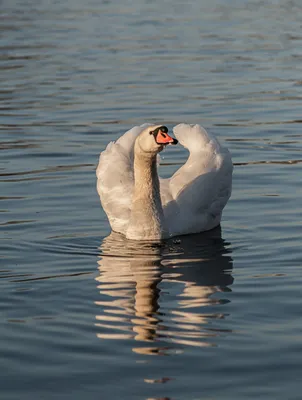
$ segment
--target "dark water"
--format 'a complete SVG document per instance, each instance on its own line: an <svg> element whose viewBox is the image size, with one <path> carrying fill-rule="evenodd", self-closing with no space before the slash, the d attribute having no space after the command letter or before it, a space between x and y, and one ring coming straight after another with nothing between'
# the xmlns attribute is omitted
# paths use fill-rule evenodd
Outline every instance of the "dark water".
<svg viewBox="0 0 302 400"><path fill-rule="evenodd" d="M168 1L101 2L95 1L5 1L1 2L0 42L0 125L1 133L0 180L1 242L0 265L1 288L0 295L1 319L0 337L1 399L168 399L239 400L246 399L301 400L302 344L301 255L302 75L302 6L298 0L262 1L193 0L187 3ZM99 153L108 142L133 126L147 121L164 123L170 128L180 122L199 123L217 135L231 150L235 166L233 195L225 211L221 231L171 240L161 247L124 241L122 237L112 237L95 189L95 169ZM165 151L161 175L167 176L185 161L186 153L179 145Z"/></svg>

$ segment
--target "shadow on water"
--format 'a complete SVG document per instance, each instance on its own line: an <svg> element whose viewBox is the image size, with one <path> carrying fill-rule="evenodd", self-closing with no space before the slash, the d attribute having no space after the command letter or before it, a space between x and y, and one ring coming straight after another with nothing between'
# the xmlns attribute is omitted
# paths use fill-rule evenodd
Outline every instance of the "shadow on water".
<svg viewBox="0 0 302 400"><path fill-rule="evenodd" d="M232 290L228 287L233 283L230 245L221 238L221 229L217 228L211 232L180 237L171 239L162 244L146 243L131 241L114 232L104 239L100 247L101 254L98 263L99 275L96 279L100 295L96 304L100 306L100 312L96 317L97 335L100 339L133 340L139 342L132 347L133 352L143 354L166 354L180 352L187 346L209 347L216 345L215 338L229 332L222 322L228 315L222 307L229 302L227 295Z"/></svg>

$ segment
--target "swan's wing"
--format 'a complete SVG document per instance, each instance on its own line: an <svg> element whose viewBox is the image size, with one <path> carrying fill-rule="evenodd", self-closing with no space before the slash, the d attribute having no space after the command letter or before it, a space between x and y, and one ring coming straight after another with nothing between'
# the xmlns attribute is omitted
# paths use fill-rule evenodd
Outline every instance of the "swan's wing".
<svg viewBox="0 0 302 400"><path fill-rule="evenodd" d="M124 233L128 223L130 213L132 196L134 182L133 165L133 152L135 139L150 123L135 127L128 131L115 142L110 142L104 151L100 154L99 163L96 171L97 179L97 188L103 208L109 220L111 227L114 231Z"/></svg>
<svg viewBox="0 0 302 400"><path fill-rule="evenodd" d="M164 208L164 212L169 224L172 234L182 234L211 229L220 223L221 213L231 194L232 176L233 165L229 151L221 146L215 136L210 134L198 125L179 124L174 129L174 134L182 145L189 150L190 154L186 163L168 180L161 180L162 199Z"/></svg>

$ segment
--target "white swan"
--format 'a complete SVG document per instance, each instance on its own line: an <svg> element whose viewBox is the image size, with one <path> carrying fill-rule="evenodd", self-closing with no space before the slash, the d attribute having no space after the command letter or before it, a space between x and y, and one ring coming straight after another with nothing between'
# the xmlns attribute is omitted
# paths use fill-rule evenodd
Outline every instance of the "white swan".
<svg viewBox="0 0 302 400"><path fill-rule="evenodd" d="M145 124L133 128L128 131L115 142L110 142L105 150L101 153L97 172L97 188L103 208L108 217L112 230L124 234L127 238L137 240L158 240L174 236L200 232L209 230L219 225L221 220L222 211L231 194L233 164L229 151L220 145L216 138L198 125L178 124L173 130L177 140L168 135L166 126ZM178 141L189 150L190 154L185 164L168 179L159 178L157 172L157 154L168 144L176 144Z"/></svg>

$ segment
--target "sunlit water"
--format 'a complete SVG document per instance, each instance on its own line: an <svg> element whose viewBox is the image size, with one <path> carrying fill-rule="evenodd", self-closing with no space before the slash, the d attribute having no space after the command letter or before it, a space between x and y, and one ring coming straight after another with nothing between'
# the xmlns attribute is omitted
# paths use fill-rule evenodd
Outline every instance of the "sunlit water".
<svg viewBox="0 0 302 400"><path fill-rule="evenodd" d="M288 400L301 399L302 346L301 203L302 6L298 0L260 1L194 0L188 3L168 1L141 2L77 1L45 2L4 0L1 4L0 37L0 150L0 226L2 233L0 260L1 289L0 293L1 323L0 331L1 399L121 399L234 400L251 399ZM99 152L126 130L144 122L164 123L170 129L179 122L199 123L212 132L231 150L234 163L233 195L224 212L221 231L173 239L159 246L127 241L122 236L112 235L95 189L95 170ZM162 176L168 176L183 163L187 155L180 145L163 152Z"/></svg>

